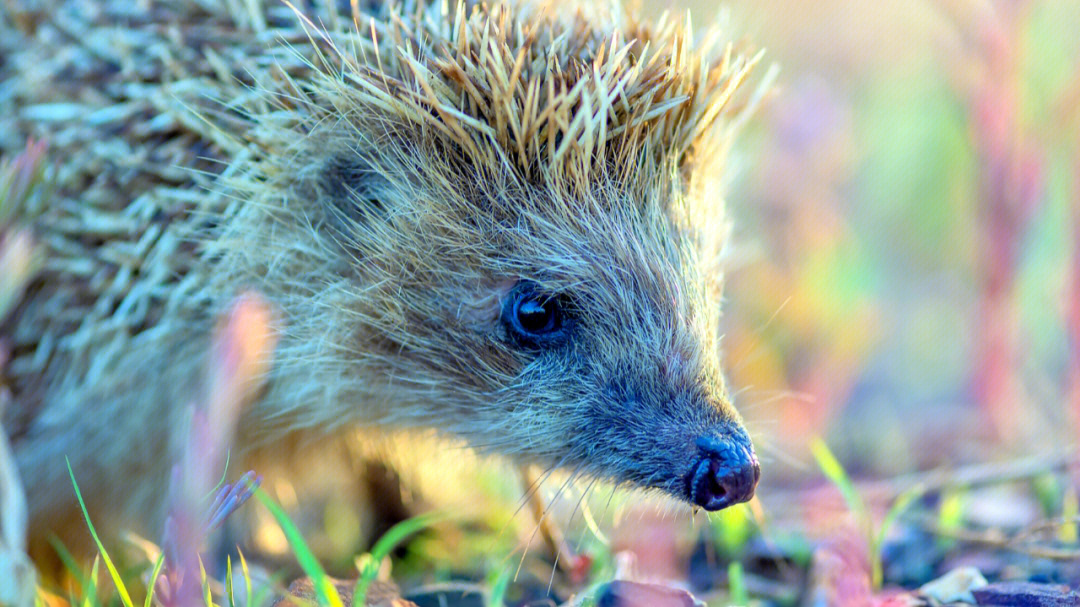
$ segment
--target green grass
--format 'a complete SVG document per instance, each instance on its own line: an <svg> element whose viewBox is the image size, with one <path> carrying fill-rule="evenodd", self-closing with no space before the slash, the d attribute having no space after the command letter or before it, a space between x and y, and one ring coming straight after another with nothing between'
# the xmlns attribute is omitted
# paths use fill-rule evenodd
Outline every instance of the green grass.
<svg viewBox="0 0 1080 607"><path fill-rule="evenodd" d="M513 567L505 566L498 570L494 576L489 576L489 582L492 589L490 595L488 602L488 607L502 607L505 603L505 598L508 587L513 575Z"/></svg>
<svg viewBox="0 0 1080 607"><path fill-rule="evenodd" d="M743 568L740 562L736 561L732 561L728 567L728 580L731 606L746 606L749 602L749 598L746 591Z"/></svg>
<svg viewBox="0 0 1080 607"><path fill-rule="evenodd" d="M400 522L392 527L375 543L370 552L361 555L357 560L359 575L355 587L353 599L353 607L363 607L369 585L375 580L383 561L388 558L391 552L408 537L426 528L439 521L447 518L447 514L436 512L422 515Z"/></svg>
<svg viewBox="0 0 1080 607"><path fill-rule="evenodd" d="M257 488L254 495L264 507L268 509L284 533L301 567L310 578L319 604L330 607L344 607L343 601L324 570L313 553L307 545L296 526L286 514L283 509L267 496L262 490Z"/></svg>
<svg viewBox="0 0 1080 607"><path fill-rule="evenodd" d="M153 590L156 586L157 581L164 563L164 554L160 554L156 561L147 585L148 590L144 602L144 607L151 607L153 596ZM232 603L230 591L230 606Z"/></svg>
<svg viewBox="0 0 1080 607"><path fill-rule="evenodd" d="M898 496L889 507L880 523L876 524L867 507L850 477L824 441L816 437L810 443L811 452L823 474L838 489L864 535L870 558L871 581L873 589L881 589L883 581L882 547L888 532L899 517L910 505L925 492L921 486L911 487Z"/></svg>
<svg viewBox="0 0 1080 607"><path fill-rule="evenodd" d="M62 541L53 537L51 542L65 567L75 579L78 587L76 596L70 597L70 604L88 607L99 607L102 603L103 590L98 582L99 565L103 562L123 607L134 607L130 578L126 581L102 541L90 517L70 463L67 461L69 476L86 524L97 549L89 575L84 573ZM254 495L269 512L284 534L299 565L312 582L318 604L328 607L345 607L344 602L324 569L303 538L298 528L280 506L260 489L256 488ZM448 517L445 513L436 512L422 515L403 521L392 527L376 541L371 550L357 559L359 573L352 605L363 607L367 590L378 574L382 564L394 549L413 535ZM165 572L165 555L159 553L147 579L143 607L149 607L155 603L154 598L158 580ZM259 588L259 594L254 596L250 570L242 552L238 552L241 576L244 586L244 596L251 598L245 604L260 604L269 588L265 586ZM222 600L230 607L237 606L232 558L227 557ZM502 570L493 579L492 605L501 605L510 579L509 570ZM200 559L200 572L201 597L205 607L217 607L211 589L211 581Z"/></svg>
<svg viewBox="0 0 1080 607"><path fill-rule="evenodd" d="M121 577L112 560L101 541L91 520L71 467L70 462L65 456L65 460L71 481L83 515L101 558L105 564L122 602L125 607L134 607L131 597ZM96 563L95 570L91 577L96 582Z"/></svg>
<svg viewBox="0 0 1080 607"><path fill-rule="evenodd" d="M714 542L721 554L728 558L734 558L741 553L751 538L758 533L758 529L746 504L739 504L710 515L709 520Z"/></svg>

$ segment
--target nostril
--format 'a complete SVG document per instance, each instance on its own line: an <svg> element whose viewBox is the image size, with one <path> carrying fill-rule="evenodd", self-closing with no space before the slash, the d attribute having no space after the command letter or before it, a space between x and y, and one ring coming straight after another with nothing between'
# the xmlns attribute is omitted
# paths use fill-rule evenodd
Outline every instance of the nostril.
<svg viewBox="0 0 1080 607"><path fill-rule="evenodd" d="M710 474L708 477L709 484L708 491L709 497L713 499L722 499L727 497L728 489L721 478L715 474Z"/></svg>

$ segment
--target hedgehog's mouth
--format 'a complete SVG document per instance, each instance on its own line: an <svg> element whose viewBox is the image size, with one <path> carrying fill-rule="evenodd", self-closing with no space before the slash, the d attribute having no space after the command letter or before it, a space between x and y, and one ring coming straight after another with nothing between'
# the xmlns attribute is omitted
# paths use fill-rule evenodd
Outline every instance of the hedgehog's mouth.
<svg viewBox="0 0 1080 607"><path fill-rule="evenodd" d="M716 511L732 505L748 501L753 497L760 474L760 466L748 439L742 434L723 439L707 435L697 439L696 444L700 453L685 477L685 498L691 503L708 511Z"/></svg>

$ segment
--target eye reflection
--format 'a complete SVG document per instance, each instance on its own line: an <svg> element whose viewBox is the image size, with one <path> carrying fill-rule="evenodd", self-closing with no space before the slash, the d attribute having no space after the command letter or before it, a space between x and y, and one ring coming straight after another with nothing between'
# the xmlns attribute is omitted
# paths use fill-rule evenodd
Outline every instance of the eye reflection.
<svg viewBox="0 0 1080 607"><path fill-rule="evenodd" d="M542 292L536 284L528 281L522 281L512 290L504 304L502 320L511 335L520 346L534 349L554 344L564 335L567 327L567 320L562 298Z"/></svg>

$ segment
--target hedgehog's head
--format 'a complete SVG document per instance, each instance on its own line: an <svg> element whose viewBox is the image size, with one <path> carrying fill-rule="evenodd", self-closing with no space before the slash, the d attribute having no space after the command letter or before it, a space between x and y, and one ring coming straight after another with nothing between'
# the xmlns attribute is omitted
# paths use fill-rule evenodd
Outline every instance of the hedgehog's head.
<svg viewBox="0 0 1080 607"><path fill-rule="evenodd" d="M725 105L752 62L728 52L715 61L694 50L683 30L671 25L652 32L647 26L481 6L469 13L417 15L379 36L394 43L356 42L378 47L340 61L341 69L319 82L310 138L328 159L312 175L321 208L329 210L319 233L330 235L356 274L356 302L349 311L363 344L353 349L390 384L401 410L386 415L403 423L434 426L465 438L478 448L666 492L713 511L751 498L760 472L753 447L725 388L719 357L719 252L726 230L720 198L712 193L728 136Z"/></svg>

